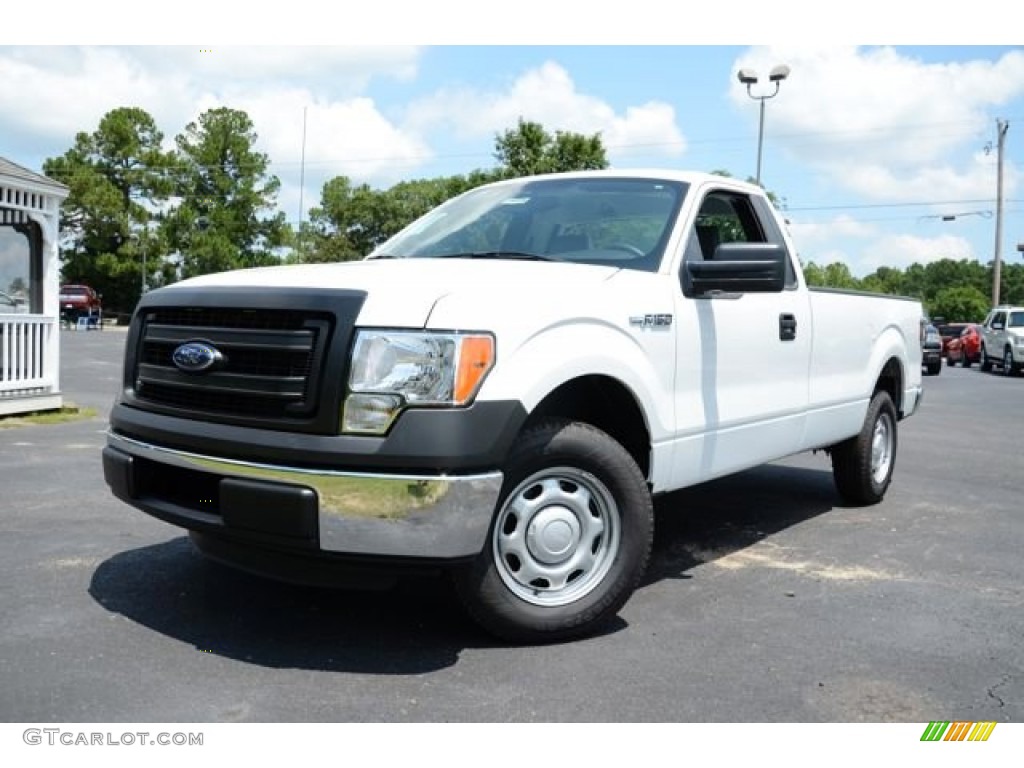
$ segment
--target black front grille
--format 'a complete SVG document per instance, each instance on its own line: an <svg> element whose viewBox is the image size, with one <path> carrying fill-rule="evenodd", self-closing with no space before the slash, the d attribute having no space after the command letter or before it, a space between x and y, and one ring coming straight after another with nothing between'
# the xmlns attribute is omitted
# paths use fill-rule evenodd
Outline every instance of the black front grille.
<svg viewBox="0 0 1024 768"><path fill-rule="evenodd" d="M226 307L160 307L143 311L132 387L135 401L161 409L220 420L302 420L311 418L318 410L319 376L334 321L331 314L278 309L257 309ZM220 352L218 363L201 372L187 372L174 363L174 351L187 342L199 342Z"/></svg>

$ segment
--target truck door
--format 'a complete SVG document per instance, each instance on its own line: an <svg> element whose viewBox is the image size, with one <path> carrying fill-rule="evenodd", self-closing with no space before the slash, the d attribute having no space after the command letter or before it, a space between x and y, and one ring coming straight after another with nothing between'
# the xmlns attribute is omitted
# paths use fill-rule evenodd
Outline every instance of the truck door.
<svg viewBox="0 0 1024 768"><path fill-rule="evenodd" d="M808 382L811 348L811 319L808 292L800 284L789 252L785 288L781 293L721 293L692 297L683 296L683 272L686 260L714 260L718 244L729 242L775 243L788 245L765 199L728 189L703 189L699 210L690 225L677 283L676 388L677 439L673 462L675 485L679 487L762 463L799 451L809 394Z"/></svg>

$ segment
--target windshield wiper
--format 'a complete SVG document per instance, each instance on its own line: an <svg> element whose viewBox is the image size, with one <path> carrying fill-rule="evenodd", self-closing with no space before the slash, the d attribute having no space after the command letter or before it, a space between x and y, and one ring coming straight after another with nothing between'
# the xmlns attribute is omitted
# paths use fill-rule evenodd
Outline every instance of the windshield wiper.
<svg viewBox="0 0 1024 768"><path fill-rule="evenodd" d="M455 258L484 259L489 258L513 260L544 261L560 261L549 256L539 254L515 251L498 250L496 251L482 251L445 254L437 258Z"/></svg>

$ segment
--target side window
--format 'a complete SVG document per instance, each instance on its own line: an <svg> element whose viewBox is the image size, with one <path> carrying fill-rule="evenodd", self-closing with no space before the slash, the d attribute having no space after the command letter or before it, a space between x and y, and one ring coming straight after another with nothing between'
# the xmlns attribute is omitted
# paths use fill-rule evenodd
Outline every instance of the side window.
<svg viewBox="0 0 1024 768"><path fill-rule="evenodd" d="M1005 312L997 312L993 317L990 325L994 326L998 324L1001 328L1005 328L1005 321L1006 319Z"/></svg>
<svg viewBox="0 0 1024 768"><path fill-rule="evenodd" d="M718 246L725 243L772 243L784 246L785 240L777 225L767 201L739 193L715 189L706 195L698 212L693 229L686 246L685 257L686 261L703 260L713 260ZM791 255L787 253L786 276L786 289L794 289L798 285Z"/></svg>
<svg viewBox="0 0 1024 768"><path fill-rule="evenodd" d="M713 260L718 244L740 242L761 243L768 242L750 201L746 196L734 193L720 192L711 192L704 200L697 216L691 241L695 238L699 251L694 254L705 260Z"/></svg>

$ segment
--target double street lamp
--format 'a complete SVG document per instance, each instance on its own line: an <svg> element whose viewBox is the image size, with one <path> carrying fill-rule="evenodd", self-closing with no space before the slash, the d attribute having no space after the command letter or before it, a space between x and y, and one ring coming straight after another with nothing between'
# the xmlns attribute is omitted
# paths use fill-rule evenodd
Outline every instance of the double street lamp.
<svg viewBox="0 0 1024 768"><path fill-rule="evenodd" d="M777 95L782 81L790 75L790 68L785 65L778 65L771 69L768 78L769 83L775 84L772 92L756 96L752 91L752 86L757 84L759 80L757 73L753 70L745 68L738 71L737 77L740 82L745 85L748 97L760 101L760 108L756 176L756 183L760 185L764 126L765 101Z"/></svg>

